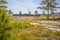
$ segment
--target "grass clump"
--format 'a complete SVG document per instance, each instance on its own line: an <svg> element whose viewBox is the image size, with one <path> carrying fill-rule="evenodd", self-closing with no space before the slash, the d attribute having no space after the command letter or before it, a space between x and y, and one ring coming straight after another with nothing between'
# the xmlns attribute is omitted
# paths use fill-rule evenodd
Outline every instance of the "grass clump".
<svg viewBox="0 0 60 40"><path fill-rule="evenodd" d="M30 28L34 26L35 25L33 25L28 21L16 21L15 23L14 21L14 26L17 27L21 29L26 28Z"/></svg>

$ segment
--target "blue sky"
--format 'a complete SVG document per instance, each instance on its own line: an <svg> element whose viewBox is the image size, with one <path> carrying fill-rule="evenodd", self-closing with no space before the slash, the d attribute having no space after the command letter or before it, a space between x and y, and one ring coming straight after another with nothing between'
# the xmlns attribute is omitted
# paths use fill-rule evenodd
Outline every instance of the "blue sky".
<svg viewBox="0 0 60 40"><path fill-rule="evenodd" d="M42 13L42 10L37 9L38 6L40 6L40 2L41 2L41 0L7 0L8 3L7 5L9 10L9 9L13 11L13 13L19 13L19 11L22 11L23 13L28 13L28 12L30 10L31 12L34 13L35 10L38 10L39 13ZM60 0L57 0L58 3L60 3ZM28 9L30 9L28 10Z"/></svg>

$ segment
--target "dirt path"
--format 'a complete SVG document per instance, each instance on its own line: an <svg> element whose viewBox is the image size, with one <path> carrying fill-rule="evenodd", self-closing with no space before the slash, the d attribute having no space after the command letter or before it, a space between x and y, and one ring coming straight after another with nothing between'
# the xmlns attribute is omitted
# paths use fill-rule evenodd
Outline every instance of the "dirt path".
<svg viewBox="0 0 60 40"><path fill-rule="evenodd" d="M47 27L44 27L50 30L56 31L60 31L60 22L58 21L40 21L38 22L31 22L31 24L36 25L40 25L41 24Z"/></svg>

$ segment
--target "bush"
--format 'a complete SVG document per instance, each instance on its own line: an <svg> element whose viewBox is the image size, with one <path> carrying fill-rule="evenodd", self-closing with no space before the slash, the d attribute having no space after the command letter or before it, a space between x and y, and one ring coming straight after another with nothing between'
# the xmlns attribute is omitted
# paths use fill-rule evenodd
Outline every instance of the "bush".
<svg viewBox="0 0 60 40"><path fill-rule="evenodd" d="M57 31L56 34L58 36L60 36L60 31Z"/></svg>
<svg viewBox="0 0 60 40"><path fill-rule="evenodd" d="M20 28L20 29L25 28L29 28L35 26L33 25L28 21L16 21L14 24L14 26Z"/></svg>

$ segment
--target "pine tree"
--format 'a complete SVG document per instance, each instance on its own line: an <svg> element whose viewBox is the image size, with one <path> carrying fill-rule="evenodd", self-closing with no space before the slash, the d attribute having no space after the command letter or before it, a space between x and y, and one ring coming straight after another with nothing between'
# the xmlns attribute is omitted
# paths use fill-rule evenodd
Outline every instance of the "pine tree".
<svg viewBox="0 0 60 40"><path fill-rule="evenodd" d="M44 10L43 12L43 16L45 16L46 15Z"/></svg>
<svg viewBox="0 0 60 40"><path fill-rule="evenodd" d="M7 10L6 12L7 5L6 7L7 2L4 0L0 0L0 40L7 40L8 35L7 30L8 32L11 28L11 20L9 19L11 19L9 15L7 15Z"/></svg>
<svg viewBox="0 0 60 40"><path fill-rule="evenodd" d="M28 13L30 16L31 12L28 8Z"/></svg>
<svg viewBox="0 0 60 40"><path fill-rule="evenodd" d="M51 11L52 14L54 10L55 12L56 5L58 5L56 2L56 0L42 0L41 5L43 5L43 7L37 7L41 9L47 10L48 13L47 17L49 20L49 13L50 15L49 11Z"/></svg>
<svg viewBox="0 0 60 40"><path fill-rule="evenodd" d="M22 15L22 12L20 10L19 15Z"/></svg>
<svg viewBox="0 0 60 40"><path fill-rule="evenodd" d="M13 14L13 13L10 9L8 12L10 15Z"/></svg>
<svg viewBox="0 0 60 40"><path fill-rule="evenodd" d="M30 16L31 12L31 11L28 12Z"/></svg>
<svg viewBox="0 0 60 40"><path fill-rule="evenodd" d="M36 9L34 13L35 13L35 17L36 16L38 15L38 11Z"/></svg>

